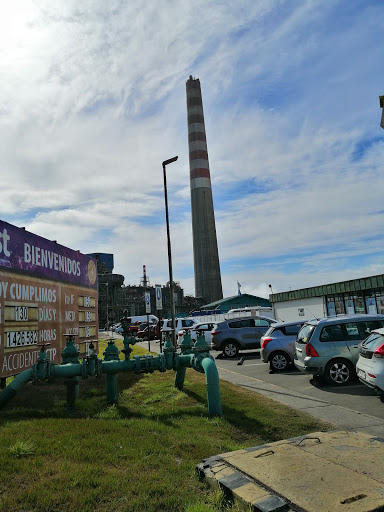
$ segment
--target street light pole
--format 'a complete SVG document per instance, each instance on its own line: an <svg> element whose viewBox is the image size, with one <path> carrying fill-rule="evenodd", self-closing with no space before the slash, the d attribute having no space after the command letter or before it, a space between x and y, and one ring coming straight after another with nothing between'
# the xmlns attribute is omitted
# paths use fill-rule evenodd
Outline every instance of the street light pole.
<svg viewBox="0 0 384 512"><path fill-rule="evenodd" d="M274 302L272 302L272 310L273 316L275 319L276 314L275 316L275 309ZM272 286L271 284L267 285L269 286L271 293L271 295L273 295L273 291Z"/></svg>
<svg viewBox="0 0 384 512"><path fill-rule="evenodd" d="M178 158L178 155L172 158L162 162L163 171L164 187L165 204L166 222L167 233L168 255L169 274L170 286L170 299L171 313L172 343L176 348L175 322L175 313L174 296L173 277L172 266L171 249L170 232L169 227L168 204L167 194L166 171L166 166L171 163L175 162Z"/></svg>

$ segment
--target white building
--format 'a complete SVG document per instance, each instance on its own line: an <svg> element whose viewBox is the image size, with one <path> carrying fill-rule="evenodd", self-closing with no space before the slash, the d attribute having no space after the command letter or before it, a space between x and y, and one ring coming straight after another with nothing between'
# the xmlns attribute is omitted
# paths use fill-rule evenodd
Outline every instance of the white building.
<svg viewBox="0 0 384 512"><path fill-rule="evenodd" d="M274 314L276 319L284 321L288 321L300 319L318 318L340 314L356 314L361 313L384 314L384 275L379 275L352 280L278 293L271 294L269 298L274 310Z"/></svg>

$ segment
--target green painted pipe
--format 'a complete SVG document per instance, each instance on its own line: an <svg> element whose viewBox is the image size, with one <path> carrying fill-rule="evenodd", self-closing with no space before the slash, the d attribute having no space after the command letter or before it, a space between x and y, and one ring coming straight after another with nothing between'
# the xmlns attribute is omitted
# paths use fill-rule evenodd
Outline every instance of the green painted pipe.
<svg viewBox="0 0 384 512"><path fill-rule="evenodd" d="M33 376L33 367L24 371L17 375L11 383L7 385L5 389L0 393L0 409L10 400L16 395L16 393L30 381L32 380Z"/></svg>
<svg viewBox="0 0 384 512"><path fill-rule="evenodd" d="M69 378L79 376L83 375L82 374L82 364L78 363L79 364L68 363L64 365L54 365L52 371L52 372L53 377L60 377Z"/></svg>
<svg viewBox="0 0 384 512"><path fill-rule="evenodd" d="M175 387L181 391L183 390L184 385L184 381L186 373L186 367L183 367L183 366L177 370L175 376L175 381L174 383Z"/></svg>
<svg viewBox="0 0 384 512"><path fill-rule="evenodd" d="M108 403L113 404L117 403L118 399L117 379L117 375L116 373L106 374L106 394Z"/></svg>
<svg viewBox="0 0 384 512"><path fill-rule="evenodd" d="M107 398L109 402L114 403L118 400L117 387L117 372L150 373L154 371L164 372L172 369L176 371L175 386L179 389L183 389L186 368L191 367L197 371L206 373L208 408L210 416L221 416L221 401L219 380L217 368L214 361L208 353L179 354L170 349L169 353L153 355L136 356L132 359L101 361L101 371L106 377L106 384ZM0 394L0 409L30 380L45 380L49 378L60 377L68 379L74 379L80 376L84 378L90 374L94 375L94 368L81 363L73 363L69 362L63 365L55 365L43 359L37 365L19 374ZM67 405L71 410L74 398L72 394Z"/></svg>
<svg viewBox="0 0 384 512"><path fill-rule="evenodd" d="M208 408L209 415L210 417L222 415L221 400L220 385L218 371L215 363L213 359L209 356L204 358L201 362L206 377Z"/></svg>

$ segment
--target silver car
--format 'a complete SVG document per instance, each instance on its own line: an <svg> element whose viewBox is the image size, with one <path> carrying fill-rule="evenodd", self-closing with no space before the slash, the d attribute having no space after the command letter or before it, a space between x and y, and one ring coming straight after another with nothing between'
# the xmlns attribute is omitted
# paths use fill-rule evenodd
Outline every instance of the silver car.
<svg viewBox="0 0 384 512"><path fill-rule="evenodd" d="M280 372L286 370L293 362L295 355L295 342L298 334L304 322L293 321L295 322L279 322L271 325L269 329L261 339L261 345L260 356L262 361L270 364L271 372Z"/></svg>
<svg viewBox="0 0 384 512"><path fill-rule="evenodd" d="M355 368L359 354L359 345L372 331L384 326L384 315L358 314L354 315L344 315L312 320L305 323L300 331L295 345L296 351L296 356L294 363L297 369L315 375L324 377L327 383L340 386L348 384L355 376Z"/></svg>
<svg viewBox="0 0 384 512"><path fill-rule="evenodd" d="M240 318L230 319L218 323L211 332L211 345L212 349L222 351L226 357L234 357L238 354L239 350L260 348L260 340L270 326L276 320L266 317L259 316L253 317L248 316Z"/></svg>
<svg viewBox="0 0 384 512"><path fill-rule="evenodd" d="M356 367L357 376L362 383L378 392L381 396L381 399L384 403L384 329L377 329L370 334L367 339L362 342L359 347L359 358Z"/></svg>

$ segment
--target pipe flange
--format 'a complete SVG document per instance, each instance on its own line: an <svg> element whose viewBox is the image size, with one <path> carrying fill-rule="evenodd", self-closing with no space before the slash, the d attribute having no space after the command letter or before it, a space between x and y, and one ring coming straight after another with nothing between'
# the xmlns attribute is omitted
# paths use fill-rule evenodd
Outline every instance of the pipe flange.
<svg viewBox="0 0 384 512"><path fill-rule="evenodd" d="M140 371L141 365L140 361L140 357L139 355L135 355L133 359L135 363L135 367L133 371L133 373L138 374L142 373Z"/></svg>
<svg viewBox="0 0 384 512"><path fill-rule="evenodd" d="M159 371L163 373L164 372L166 372L166 359L164 353L161 353L158 355L160 364Z"/></svg>
<svg viewBox="0 0 384 512"><path fill-rule="evenodd" d="M209 351L212 349L207 345L200 346L195 344L193 348L192 347L192 352L196 354L207 353L205 354L209 355Z"/></svg>

